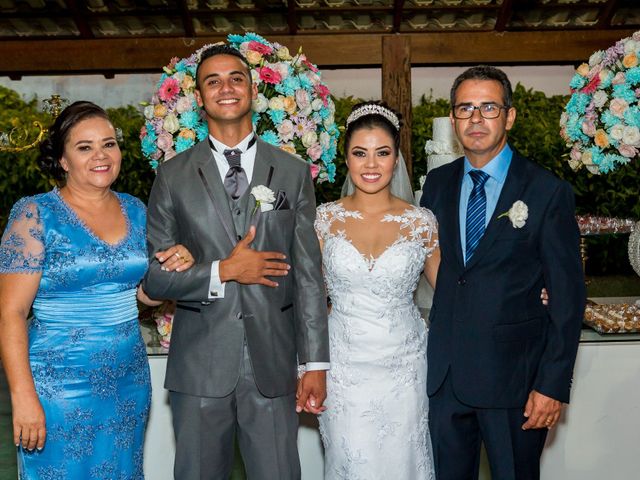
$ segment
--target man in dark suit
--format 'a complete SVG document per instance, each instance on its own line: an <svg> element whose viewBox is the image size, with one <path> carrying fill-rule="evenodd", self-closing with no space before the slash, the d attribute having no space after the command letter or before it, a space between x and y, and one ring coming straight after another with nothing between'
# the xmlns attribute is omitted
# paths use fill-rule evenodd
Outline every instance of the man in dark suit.
<svg viewBox="0 0 640 480"><path fill-rule="evenodd" d="M585 304L585 288L579 253L579 233L574 214L573 188L529 160L512 151L506 140L516 118L510 82L501 70L486 66L470 67L455 80L451 92L451 121L466 155L429 173L425 183L421 204L434 212L438 220L441 257L430 320L427 387L430 398L430 424L437 480L461 480L477 478L481 442L487 449L493 480L539 479L539 461L548 429L557 424L563 402L567 404ZM540 302L540 291L545 286L550 296L548 308Z"/></svg>
<svg viewBox="0 0 640 480"><path fill-rule="evenodd" d="M257 93L246 60L233 48L217 45L202 52L197 72L196 100L206 114L209 138L160 166L150 195L148 216L149 270L143 284L149 297L177 299L165 385L169 389L176 443L175 479L228 479L233 463L233 441L236 434L249 479L300 479L300 468L297 451L297 410L319 412L326 395L325 374L329 362L326 306L318 240L314 232L315 202L310 170L306 163L256 138L251 121L251 104ZM194 257L195 265L184 273L166 272L154 254L178 242L186 246ZM271 190L273 202L254 192L255 187ZM296 385L298 363L306 365L306 373Z"/></svg>

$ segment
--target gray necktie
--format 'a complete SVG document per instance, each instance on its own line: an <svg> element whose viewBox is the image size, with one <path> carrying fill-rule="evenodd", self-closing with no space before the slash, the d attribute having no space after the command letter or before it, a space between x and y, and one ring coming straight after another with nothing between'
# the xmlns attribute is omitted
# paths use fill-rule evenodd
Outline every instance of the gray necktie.
<svg viewBox="0 0 640 480"><path fill-rule="evenodd" d="M233 149L231 150L225 149L223 153L229 164L229 170L228 170L224 180L224 186L226 190L233 199L236 200L242 196L249 186L246 173L241 166L241 151L237 149Z"/></svg>

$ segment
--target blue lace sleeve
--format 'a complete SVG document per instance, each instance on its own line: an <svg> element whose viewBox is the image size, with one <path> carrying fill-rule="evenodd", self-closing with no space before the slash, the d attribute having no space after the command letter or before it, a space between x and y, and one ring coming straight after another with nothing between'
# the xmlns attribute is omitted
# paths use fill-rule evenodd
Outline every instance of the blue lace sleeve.
<svg viewBox="0 0 640 480"><path fill-rule="evenodd" d="M42 224L40 218L37 204L30 198L23 198L14 205L10 214L7 226L0 242L0 273L36 273L42 271L45 258L44 237Z"/></svg>

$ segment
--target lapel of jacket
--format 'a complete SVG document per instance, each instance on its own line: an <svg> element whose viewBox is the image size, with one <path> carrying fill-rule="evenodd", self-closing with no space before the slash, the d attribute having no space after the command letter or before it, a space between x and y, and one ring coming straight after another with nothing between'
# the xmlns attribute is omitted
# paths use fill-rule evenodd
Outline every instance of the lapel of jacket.
<svg viewBox="0 0 640 480"><path fill-rule="evenodd" d="M450 180L447 184L445 193L442 197L447 200L444 207L439 227L440 231L439 235L442 255L446 255L451 254L453 258L449 260L458 266L462 270L464 265L461 247L459 219L459 207L462 179L464 172L462 159L458 159L456 166ZM452 245L454 249L448 249L442 248L442 245Z"/></svg>
<svg viewBox="0 0 640 480"><path fill-rule="evenodd" d="M256 142L256 152L252 178L249 188L249 195L252 188L256 186L261 185L271 188L271 177L275 168L275 162L273 157L263 141L258 138ZM252 223L257 226L261 213L259 208L253 216L252 214L255 208L255 200L251 195L246 207L245 220L245 227L243 233L247 232Z"/></svg>
<svg viewBox="0 0 640 480"><path fill-rule="evenodd" d="M214 210L223 226L226 234L234 247L237 241L228 199L219 171L214 158L207 141L203 141L196 146L192 154L196 156L197 160L195 164L199 178L203 185L213 206ZM185 188L189 188L188 184Z"/></svg>
<svg viewBox="0 0 640 480"><path fill-rule="evenodd" d="M525 162L514 152L510 166L500 195L496 207L483 236L480 241L476 250L466 266L466 270L472 268L490 249L498 235L507 227L511 228L511 223L508 218L504 218L498 219L497 217L509 210L515 201L519 199L525 186L524 170Z"/></svg>

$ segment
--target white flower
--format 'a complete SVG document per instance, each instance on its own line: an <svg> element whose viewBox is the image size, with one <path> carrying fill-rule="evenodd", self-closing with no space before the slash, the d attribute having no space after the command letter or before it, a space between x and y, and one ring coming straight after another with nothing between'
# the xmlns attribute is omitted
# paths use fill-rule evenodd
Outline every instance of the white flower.
<svg viewBox="0 0 640 480"><path fill-rule="evenodd" d="M255 112L260 113L267 111L267 110L269 106L269 100L261 93L259 93L252 103L252 108Z"/></svg>
<svg viewBox="0 0 640 480"><path fill-rule="evenodd" d="M623 137L624 128L626 128L621 124L617 124L612 127L609 133L610 137L615 140L621 140Z"/></svg>
<svg viewBox="0 0 640 480"><path fill-rule="evenodd" d="M522 200L517 200L508 211L498 216L499 219L504 216L508 216L514 228L522 228L525 224L528 217L528 207Z"/></svg>
<svg viewBox="0 0 640 480"><path fill-rule="evenodd" d="M640 47L640 44L639 44L633 40L628 40L624 45L624 53L627 54L633 53L637 51Z"/></svg>
<svg viewBox="0 0 640 480"><path fill-rule="evenodd" d="M179 130L180 127L179 122L176 116L172 113L169 113L165 118L163 124L163 129L172 134Z"/></svg>
<svg viewBox="0 0 640 480"><path fill-rule="evenodd" d="M262 212L273 210L273 203L275 200L275 195L273 191L269 188L263 185L259 185L254 187L253 187L250 193L256 200L256 205L254 211L259 207Z"/></svg>
<svg viewBox="0 0 640 480"><path fill-rule="evenodd" d="M602 108L606 103L608 98L606 93L602 90L598 90L594 93L593 97L593 101L596 108ZM566 119L565 122L566 124Z"/></svg>
<svg viewBox="0 0 640 480"><path fill-rule="evenodd" d="M311 104L312 108L314 111L318 111L323 107L323 103L322 99L318 98L317 98L313 100Z"/></svg>
<svg viewBox="0 0 640 480"><path fill-rule="evenodd" d="M254 69L251 70L252 83L256 85L258 85L262 82L261 81L258 71Z"/></svg>
<svg viewBox="0 0 640 480"><path fill-rule="evenodd" d="M623 130L622 139L623 143L632 146L640 146L640 131L638 127L634 126L625 126Z"/></svg>
<svg viewBox="0 0 640 480"><path fill-rule="evenodd" d="M281 46L276 52L277 57L281 60L289 60L292 58L288 49L286 46Z"/></svg>
<svg viewBox="0 0 640 480"><path fill-rule="evenodd" d="M269 108L273 110L283 110L284 108L284 97L280 96L275 96L277 97L272 97L269 101Z"/></svg>
<svg viewBox="0 0 640 480"><path fill-rule="evenodd" d="M285 119L277 128L280 139L284 142L288 142L293 139L294 135L294 126L291 120Z"/></svg>
<svg viewBox="0 0 640 480"><path fill-rule="evenodd" d="M183 96L185 97L180 97L176 103L176 110L180 113L182 113L193 110L194 94L190 93Z"/></svg>
<svg viewBox="0 0 640 480"><path fill-rule="evenodd" d="M419 177L419 185L421 190L423 189L425 181L426 181L426 175L423 175Z"/></svg>
<svg viewBox="0 0 640 480"><path fill-rule="evenodd" d="M604 51L600 50L595 52L590 56L590 57L588 62L590 67L594 67L595 65L600 63L604 57Z"/></svg>
<svg viewBox="0 0 640 480"><path fill-rule="evenodd" d="M305 132L302 137L302 142L305 147L308 148L310 147L317 142L318 138L316 132L311 130L306 132Z"/></svg>
<svg viewBox="0 0 640 480"><path fill-rule="evenodd" d="M277 63L273 64L269 64L268 67L280 74L282 80L286 79L289 75L289 68L287 64L283 63Z"/></svg>
<svg viewBox="0 0 640 480"><path fill-rule="evenodd" d="M144 108L144 117L149 120L153 119L154 117L154 105L149 105Z"/></svg>

